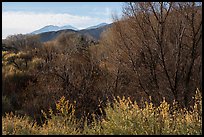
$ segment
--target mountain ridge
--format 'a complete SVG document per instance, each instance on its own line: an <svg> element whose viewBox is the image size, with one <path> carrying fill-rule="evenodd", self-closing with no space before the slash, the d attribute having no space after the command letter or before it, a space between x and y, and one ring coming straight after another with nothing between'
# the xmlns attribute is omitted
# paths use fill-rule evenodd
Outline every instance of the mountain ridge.
<svg viewBox="0 0 204 137"><path fill-rule="evenodd" d="M100 24L88 27L88 28L83 29L79 29L70 25L59 26L53 25L48 25L41 28L30 33L31 34L38 34L48 32L57 31L69 29L76 30L80 30L78 31L83 30L87 30L99 28L105 26L109 24L107 23L100 23Z"/></svg>
<svg viewBox="0 0 204 137"><path fill-rule="evenodd" d="M36 34L40 37L40 41L43 42L51 41L55 39L60 35L63 33L67 33L72 32L77 33L81 35L84 35L92 37L94 40L98 41L100 39L101 33L107 29L108 28L112 26L112 22L111 24L106 24L108 25L101 26L97 28L86 29L78 30L67 29L63 30L55 31L46 32L38 34Z"/></svg>
<svg viewBox="0 0 204 137"><path fill-rule="evenodd" d="M45 26L41 28L30 33L31 34L38 34L47 32L56 31L63 30L67 29L78 30L78 29L70 25L61 26L60 28L60 26L52 25L48 25L46 26Z"/></svg>
<svg viewBox="0 0 204 137"><path fill-rule="evenodd" d="M93 26L89 26L91 27L86 28L86 30L89 29L93 29L102 27L106 25L108 25L108 23L100 23L100 24Z"/></svg>

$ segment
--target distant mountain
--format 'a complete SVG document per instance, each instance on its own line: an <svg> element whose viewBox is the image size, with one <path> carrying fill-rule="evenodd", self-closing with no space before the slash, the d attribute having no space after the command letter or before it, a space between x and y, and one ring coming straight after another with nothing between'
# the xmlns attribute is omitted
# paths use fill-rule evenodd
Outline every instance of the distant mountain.
<svg viewBox="0 0 204 137"><path fill-rule="evenodd" d="M46 26L42 28L32 32L29 34L38 34L47 32L56 31L64 30L69 29L74 30L78 30L78 29L70 25L62 26L61 27L53 25L49 25L47 26ZM102 23L95 26L92 26L85 29L82 30L87 30L99 28L105 26L109 24L106 23Z"/></svg>
<svg viewBox="0 0 204 137"><path fill-rule="evenodd" d="M59 30L63 30L67 29L78 30L78 29L70 25L65 25L67 26L63 26L59 28Z"/></svg>
<svg viewBox="0 0 204 137"><path fill-rule="evenodd" d="M51 25L47 25L49 26L46 26L42 28L31 33L32 34L38 34L46 32L55 31L59 30L59 27L57 26Z"/></svg>
<svg viewBox="0 0 204 137"><path fill-rule="evenodd" d="M77 32L75 30L69 29L65 29L67 30L54 31L48 32L37 34L39 37L41 42L45 42L53 40L57 38L60 34L64 33L73 32Z"/></svg>
<svg viewBox="0 0 204 137"><path fill-rule="evenodd" d="M40 36L40 41L43 42L51 41L52 40L56 39L60 34L65 33L73 32L78 34L83 35L89 36L95 40L98 41L100 39L101 33L107 29L108 28L112 26L112 24L108 24L106 25L104 24L100 25L99 23L99 27L95 27L88 29L78 30L68 29L56 31L46 32L38 34L39 38Z"/></svg>
<svg viewBox="0 0 204 137"><path fill-rule="evenodd" d="M102 27L108 25L107 23L102 23L100 24L99 24L95 26L93 26L86 28L86 30L89 29L94 29Z"/></svg>
<svg viewBox="0 0 204 137"><path fill-rule="evenodd" d="M49 26L46 26L42 28L31 33L32 34L38 34L47 32L56 31L63 30L67 29L78 30L78 29L70 25L62 26L62 27L51 25L47 25Z"/></svg>
<svg viewBox="0 0 204 137"><path fill-rule="evenodd" d="M112 26L112 24L107 24L107 22L105 26L105 23L104 23L97 25L92 27L92 28L80 30L77 32L83 35L88 35L95 39L95 40L99 40L102 32L106 30L108 28Z"/></svg>

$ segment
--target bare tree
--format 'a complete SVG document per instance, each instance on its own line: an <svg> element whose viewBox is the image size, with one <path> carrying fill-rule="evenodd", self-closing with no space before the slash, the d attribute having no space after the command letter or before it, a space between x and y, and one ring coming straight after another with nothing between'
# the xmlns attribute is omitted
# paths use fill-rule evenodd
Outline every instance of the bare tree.
<svg viewBox="0 0 204 137"><path fill-rule="evenodd" d="M114 47L118 52L117 56L121 62L122 68L133 72L135 77L132 77L136 86L148 96L152 96L155 102L160 101L164 97L169 101L177 100L182 104L184 101L184 106L188 106L196 88L196 87L200 87L200 72L201 64L199 64L201 60L201 51L202 27L201 8L194 3L185 3L163 2L127 2L123 9L124 17L120 20L116 19L114 25L111 30L114 38L108 43L112 42L108 46ZM132 70L128 70L128 68L132 68Z"/></svg>

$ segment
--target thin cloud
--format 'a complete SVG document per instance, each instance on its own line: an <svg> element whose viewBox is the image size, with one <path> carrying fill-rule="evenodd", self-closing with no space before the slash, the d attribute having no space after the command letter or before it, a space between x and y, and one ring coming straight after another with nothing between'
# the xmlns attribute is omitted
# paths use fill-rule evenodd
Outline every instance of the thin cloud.
<svg viewBox="0 0 204 137"><path fill-rule="evenodd" d="M111 18L102 19L102 18L93 17L89 16L85 16L73 15L65 13L45 13L27 12L19 11L17 12L9 11L6 11L2 12L2 37L4 38L9 35L21 33L23 34L31 32L47 25L56 25L60 26L67 25L71 25L80 29L81 29L94 25L104 22L108 23L112 23Z"/></svg>

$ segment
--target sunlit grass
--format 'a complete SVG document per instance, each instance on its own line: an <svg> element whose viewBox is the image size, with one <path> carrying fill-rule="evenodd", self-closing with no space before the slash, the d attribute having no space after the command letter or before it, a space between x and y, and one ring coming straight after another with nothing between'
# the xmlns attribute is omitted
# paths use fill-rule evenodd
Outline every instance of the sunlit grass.
<svg viewBox="0 0 204 137"><path fill-rule="evenodd" d="M117 97L112 107L109 102L106 109L106 118L100 121L94 119L91 125L87 124L87 120L85 120L84 125L84 129L82 130L79 129L80 121L76 119L74 115L75 111L74 105L70 104L63 96L56 104L57 113L54 114L52 109L50 109L48 114L42 111L47 121L42 127L37 126L36 122L34 125L27 117L19 117L12 114L8 114L4 117L2 117L2 134L41 134L47 135L56 134L91 134L95 135L99 134L112 135L153 135L167 134L176 135L191 135L202 134L202 97L200 91L196 90L195 103L192 110L182 109L178 108L176 101L172 107L164 99L160 106L156 107L151 103L145 102L145 108L140 108L136 102L132 102L129 98L122 97L124 98ZM52 118L46 118L49 115Z"/></svg>

